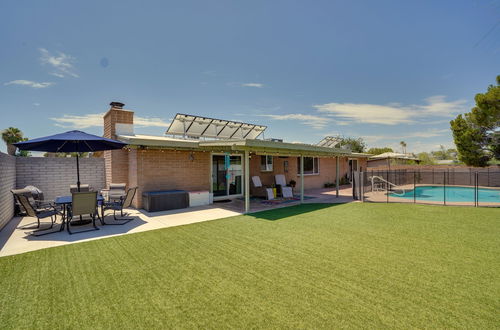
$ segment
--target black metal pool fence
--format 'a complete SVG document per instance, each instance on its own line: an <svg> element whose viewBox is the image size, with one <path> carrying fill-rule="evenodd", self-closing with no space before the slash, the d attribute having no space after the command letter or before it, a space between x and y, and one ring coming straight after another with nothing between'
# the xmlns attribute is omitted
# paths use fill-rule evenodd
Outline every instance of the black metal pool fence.
<svg viewBox="0 0 500 330"><path fill-rule="evenodd" d="M481 170L452 168L436 170L432 169L413 170L400 169L394 170L368 170L364 172L355 172L353 176L353 198L366 202L403 203L410 203L427 204L496 207L500 207L500 169L487 169Z"/></svg>

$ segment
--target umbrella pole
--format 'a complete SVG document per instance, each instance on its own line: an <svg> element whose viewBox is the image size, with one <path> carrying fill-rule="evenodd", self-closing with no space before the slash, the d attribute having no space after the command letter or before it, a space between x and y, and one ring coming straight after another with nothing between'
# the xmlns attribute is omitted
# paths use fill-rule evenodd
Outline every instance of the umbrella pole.
<svg viewBox="0 0 500 330"><path fill-rule="evenodd" d="M79 165L79 161L78 142L76 147L77 151L76 155L77 167L77 189L79 193L80 191L80 180Z"/></svg>

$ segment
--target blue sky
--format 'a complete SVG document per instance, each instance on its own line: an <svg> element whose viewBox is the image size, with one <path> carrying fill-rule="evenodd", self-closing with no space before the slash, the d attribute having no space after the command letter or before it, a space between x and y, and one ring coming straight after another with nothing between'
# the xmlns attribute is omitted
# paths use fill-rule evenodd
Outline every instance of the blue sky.
<svg viewBox="0 0 500 330"><path fill-rule="evenodd" d="M325 135L361 136L372 146L398 146L400 140L406 140L410 153L435 149L441 144L453 146L448 123L456 114L470 110L475 93L484 91L500 72L500 1L185 1L4 1L0 4L0 127L17 126L30 138L52 134L72 128L79 128L91 133L102 134L102 116L111 101L120 101L136 113L136 132L157 135L163 134L171 118L178 112L269 125L265 136L316 144Z"/></svg>

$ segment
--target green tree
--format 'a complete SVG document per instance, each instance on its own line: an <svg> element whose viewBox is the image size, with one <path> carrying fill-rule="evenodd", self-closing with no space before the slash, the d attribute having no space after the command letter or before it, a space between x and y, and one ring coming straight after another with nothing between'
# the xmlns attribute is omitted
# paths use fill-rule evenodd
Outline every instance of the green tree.
<svg viewBox="0 0 500 330"><path fill-rule="evenodd" d="M405 154L406 154L406 149L407 145L406 142L402 141L400 141L400 144L402 148L402 153Z"/></svg>
<svg viewBox="0 0 500 330"><path fill-rule="evenodd" d="M417 156L420 161L420 164L423 165L432 165L436 163L431 153L423 152L422 152L417 155Z"/></svg>
<svg viewBox="0 0 500 330"><path fill-rule="evenodd" d="M16 153L16 148L13 144L18 142L23 141L23 134L21 130L17 128L13 127L9 127L9 128L3 130L2 133L2 140L6 143L7 147L7 150L8 154L14 156Z"/></svg>
<svg viewBox="0 0 500 330"><path fill-rule="evenodd" d="M375 148L371 148L366 152L370 154L377 155L382 154L388 152L394 152L392 148L388 147L381 147L383 148L373 147Z"/></svg>
<svg viewBox="0 0 500 330"><path fill-rule="evenodd" d="M447 149L442 145L440 145L440 149L436 151L432 151L431 154L433 157L434 158L438 160L456 160L456 157L457 153L456 149Z"/></svg>
<svg viewBox="0 0 500 330"><path fill-rule="evenodd" d="M16 156L23 157L31 157L31 152L27 150L19 150L16 152ZM27 138L23 138L22 141L26 141L29 139Z"/></svg>
<svg viewBox="0 0 500 330"><path fill-rule="evenodd" d="M90 157L90 153L86 152L76 153L78 152L68 152L70 153L65 152L61 152L55 153L51 152L47 152L42 155L45 157L65 158L68 157L76 157L77 155L78 154L80 158L86 158Z"/></svg>
<svg viewBox="0 0 500 330"><path fill-rule="evenodd" d="M366 144L362 138L345 137L341 137L339 143L335 146L338 148L345 148L349 149L353 152L363 153L366 147Z"/></svg>
<svg viewBox="0 0 500 330"><path fill-rule="evenodd" d="M478 94L475 97L476 106L469 113L458 115L450 124L456 146L458 151L459 159L469 166L486 166L490 160L498 161L500 158L500 74L497 78L497 84L489 86L487 92Z"/></svg>

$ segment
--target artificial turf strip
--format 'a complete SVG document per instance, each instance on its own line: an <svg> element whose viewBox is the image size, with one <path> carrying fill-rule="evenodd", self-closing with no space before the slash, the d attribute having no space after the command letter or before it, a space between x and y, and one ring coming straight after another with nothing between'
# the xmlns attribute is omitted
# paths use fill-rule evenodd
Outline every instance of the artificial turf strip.
<svg viewBox="0 0 500 330"><path fill-rule="evenodd" d="M389 204L351 203L337 206L308 204L202 223L158 230L47 249L15 256L0 258L0 328L7 328L221 328L298 328L364 327L419 328L427 327L452 328L494 328L500 325L500 209Z"/></svg>

